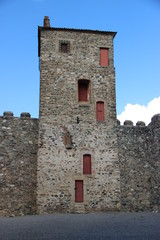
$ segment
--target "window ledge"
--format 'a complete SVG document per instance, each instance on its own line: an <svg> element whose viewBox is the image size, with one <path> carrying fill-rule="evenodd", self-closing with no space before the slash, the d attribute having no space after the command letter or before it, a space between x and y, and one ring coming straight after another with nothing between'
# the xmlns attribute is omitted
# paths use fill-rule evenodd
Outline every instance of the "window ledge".
<svg viewBox="0 0 160 240"><path fill-rule="evenodd" d="M100 68L108 68L109 66L110 65L105 66L101 66L100 64Z"/></svg>
<svg viewBox="0 0 160 240"><path fill-rule="evenodd" d="M84 106L89 107L90 106L90 102L87 102L83 101L85 102L82 101L77 103L80 105L78 106Z"/></svg>

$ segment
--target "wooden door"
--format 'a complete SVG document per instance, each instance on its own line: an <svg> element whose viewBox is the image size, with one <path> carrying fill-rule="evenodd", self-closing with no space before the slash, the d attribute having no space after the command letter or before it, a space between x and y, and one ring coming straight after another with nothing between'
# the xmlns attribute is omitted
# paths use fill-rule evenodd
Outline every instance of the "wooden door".
<svg viewBox="0 0 160 240"><path fill-rule="evenodd" d="M75 183L75 202L83 202L83 180L76 180Z"/></svg>

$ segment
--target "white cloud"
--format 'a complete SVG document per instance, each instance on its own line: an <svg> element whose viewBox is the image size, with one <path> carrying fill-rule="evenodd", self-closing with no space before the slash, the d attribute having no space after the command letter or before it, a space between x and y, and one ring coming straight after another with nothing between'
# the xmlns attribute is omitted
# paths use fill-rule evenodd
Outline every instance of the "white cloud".
<svg viewBox="0 0 160 240"><path fill-rule="evenodd" d="M136 104L127 104L124 111L119 115L117 117L118 121L119 119L122 125L123 124L125 120L131 120L134 124L134 126L137 122L138 121L142 121L146 123L147 126L151 121L151 119L155 114L160 113L160 97L156 98L155 98L149 102L147 106Z"/></svg>

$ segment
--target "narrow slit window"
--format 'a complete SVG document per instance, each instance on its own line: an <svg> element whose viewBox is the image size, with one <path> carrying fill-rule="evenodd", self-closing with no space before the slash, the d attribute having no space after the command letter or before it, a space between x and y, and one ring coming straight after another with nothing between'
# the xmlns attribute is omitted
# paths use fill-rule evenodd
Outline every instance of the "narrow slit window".
<svg viewBox="0 0 160 240"><path fill-rule="evenodd" d="M83 174L91 174L91 156L92 155L87 154L83 155Z"/></svg>
<svg viewBox="0 0 160 240"><path fill-rule="evenodd" d="M96 117L97 121L104 121L104 102L100 101L96 103Z"/></svg>
<svg viewBox="0 0 160 240"><path fill-rule="evenodd" d="M108 48L100 48L100 66L108 66L109 64L108 51L109 53Z"/></svg>

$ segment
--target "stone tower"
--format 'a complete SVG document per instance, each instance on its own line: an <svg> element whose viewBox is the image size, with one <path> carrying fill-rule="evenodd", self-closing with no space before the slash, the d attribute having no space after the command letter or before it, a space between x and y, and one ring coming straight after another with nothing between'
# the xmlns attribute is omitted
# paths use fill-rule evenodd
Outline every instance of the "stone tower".
<svg viewBox="0 0 160 240"><path fill-rule="evenodd" d="M113 40L116 32L75 29L55 28L50 28L49 18L45 17L44 22L44 26L38 28L39 51L40 65L40 106L39 129L39 137L37 189L37 209L38 213L70 212L84 212L101 211L120 210L120 175L118 159L118 152L116 130L116 111L115 88L115 75L113 51Z"/></svg>

